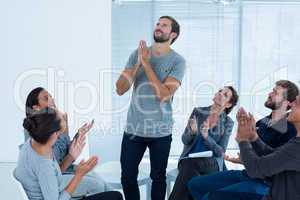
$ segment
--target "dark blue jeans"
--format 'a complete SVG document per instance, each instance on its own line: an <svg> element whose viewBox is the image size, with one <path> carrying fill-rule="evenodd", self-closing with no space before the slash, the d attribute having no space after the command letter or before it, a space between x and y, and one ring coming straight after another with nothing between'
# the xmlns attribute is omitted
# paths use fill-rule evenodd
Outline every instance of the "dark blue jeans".
<svg viewBox="0 0 300 200"><path fill-rule="evenodd" d="M111 191L109 192L105 192L96 194L86 197L80 200L123 200L123 198L121 194L122 193L120 193L116 191Z"/></svg>
<svg viewBox="0 0 300 200"><path fill-rule="evenodd" d="M263 200L261 199L265 196L264 195L256 194L255 193L239 192L221 191L216 191L210 194L206 197L204 197L204 199L213 200Z"/></svg>
<svg viewBox="0 0 300 200"><path fill-rule="evenodd" d="M169 136L158 138L148 138L136 136L124 133L122 144L121 155L121 167L122 171L121 176L121 180L125 197L126 200L140 200L140 194L138 184L137 185L138 168L145 151L148 146L149 149L151 170L150 175L152 181L151 198L154 200L164 200L166 191L166 171L171 144L172 139L171 135Z"/></svg>
<svg viewBox="0 0 300 200"><path fill-rule="evenodd" d="M188 188L194 200L208 200L206 199L213 200L211 199L230 200L253 199L253 200L257 199L261 199L265 195L266 195L268 191L268 187L262 180L250 178L245 171L237 170L230 170L216 173L211 175L196 177L190 180L188 184Z"/></svg>

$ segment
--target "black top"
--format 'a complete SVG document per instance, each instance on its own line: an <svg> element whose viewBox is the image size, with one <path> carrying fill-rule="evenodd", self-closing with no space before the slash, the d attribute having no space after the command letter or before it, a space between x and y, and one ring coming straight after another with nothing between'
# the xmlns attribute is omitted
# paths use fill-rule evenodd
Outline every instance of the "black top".
<svg viewBox="0 0 300 200"><path fill-rule="evenodd" d="M287 117L285 117L279 120L275 123L271 125L271 115L268 116L263 118L256 123L257 131L258 135L262 140L263 142L273 148L275 148L283 145L288 142L291 138L293 138L297 135L297 131L293 124L287 121Z"/></svg>

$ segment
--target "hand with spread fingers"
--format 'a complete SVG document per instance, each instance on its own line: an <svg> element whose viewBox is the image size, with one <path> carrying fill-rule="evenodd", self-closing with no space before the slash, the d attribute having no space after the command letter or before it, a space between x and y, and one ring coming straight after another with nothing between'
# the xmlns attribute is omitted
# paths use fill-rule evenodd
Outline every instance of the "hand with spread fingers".
<svg viewBox="0 0 300 200"><path fill-rule="evenodd" d="M94 156L90 158L86 161L82 160L78 165L76 169L75 174L82 177L92 170L97 164L98 162L98 158L95 156Z"/></svg>
<svg viewBox="0 0 300 200"><path fill-rule="evenodd" d="M224 156L224 160L228 161L235 164L243 164L243 163L240 157L240 153L238 153L237 157L231 157L225 154Z"/></svg>
<svg viewBox="0 0 300 200"><path fill-rule="evenodd" d="M90 130L93 127L94 121L90 122L92 123L86 123L81 127L79 128L77 133L73 139L71 144L70 147L69 153L74 160L76 160L81 153L86 144L85 139L86 139L86 135Z"/></svg>
<svg viewBox="0 0 300 200"><path fill-rule="evenodd" d="M79 156L84 148L86 143L85 141L86 137L85 134L79 134L78 137L74 138L70 146L69 152L70 156L74 159L72 160L76 160Z"/></svg>
<svg viewBox="0 0 300 200"><path fill-rule="evenodd" d="M78 134L81 135L86 135L90 130L93 126L94 122L95 121L93 121L89 123L85 123L83 126L78 129Z"/></svg>
<svg viewBox="0 0 300 200"><path fill-rule="evenodd" d="M67 113L63 113L62 115L62 119L64 120L66 125L65 128L64 132L63 133L68 135L69 133L68 118L68 117Z"/></svg>

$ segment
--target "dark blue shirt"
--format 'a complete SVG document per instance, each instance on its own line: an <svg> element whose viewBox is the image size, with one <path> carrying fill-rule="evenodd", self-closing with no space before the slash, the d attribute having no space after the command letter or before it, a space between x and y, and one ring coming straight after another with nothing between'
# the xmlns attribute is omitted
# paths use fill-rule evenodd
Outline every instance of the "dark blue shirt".
<svg viewBox="0 0 300 200"><path fill-rule="evenodd" d="M276 148L281 146L288 142L289 140L293 138L297 135L297 131L293 124L287 121L287 116L279 120L275 123L271 124L271 114L257 121L256 126L258 136L259 136L264 143L273 148ZM243 170L242 173L246 176L248 176L246 170Z"/></svg>
<svg viewBox="0 0 300 200"><path fill-rule="evenodd" d="M262 140L263 142L273 148L276 148L283 145L289 141L289 140L297 135L297 131L293 124L287 121L287 117L285 117L273 124L271 122L271 115L267 116L267 117L263 118L256 123L256 127L258 135Z"/></svg>

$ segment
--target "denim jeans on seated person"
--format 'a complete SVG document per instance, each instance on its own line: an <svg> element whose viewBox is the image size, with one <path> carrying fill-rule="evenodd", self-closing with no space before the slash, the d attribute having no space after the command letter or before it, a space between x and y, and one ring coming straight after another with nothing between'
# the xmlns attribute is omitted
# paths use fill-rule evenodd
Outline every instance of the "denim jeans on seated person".
<svg viewBox="0 0 300 200"><path fill-rule="evenodd" d="M227 200L226 196L230 196L229 200L236 200L231 197L234 195L230 194L226 195L226 192L232 193L236 192L236 199L240 199L238 193L241 193L245 195L249 194L251 197L253 193L258 195L256 196L265 195L268 193L268 186L262 180L258 179L252 179L247 175L245 170L230 170L216 173L211 175L201 176L195 177L188 182L188 188L191 194L195 200L205 200L213 198L216 199L216 196L220 196L220 194L223 194L222 199L219 200ZM218 194L214 194L215 191Z"/></svg>

